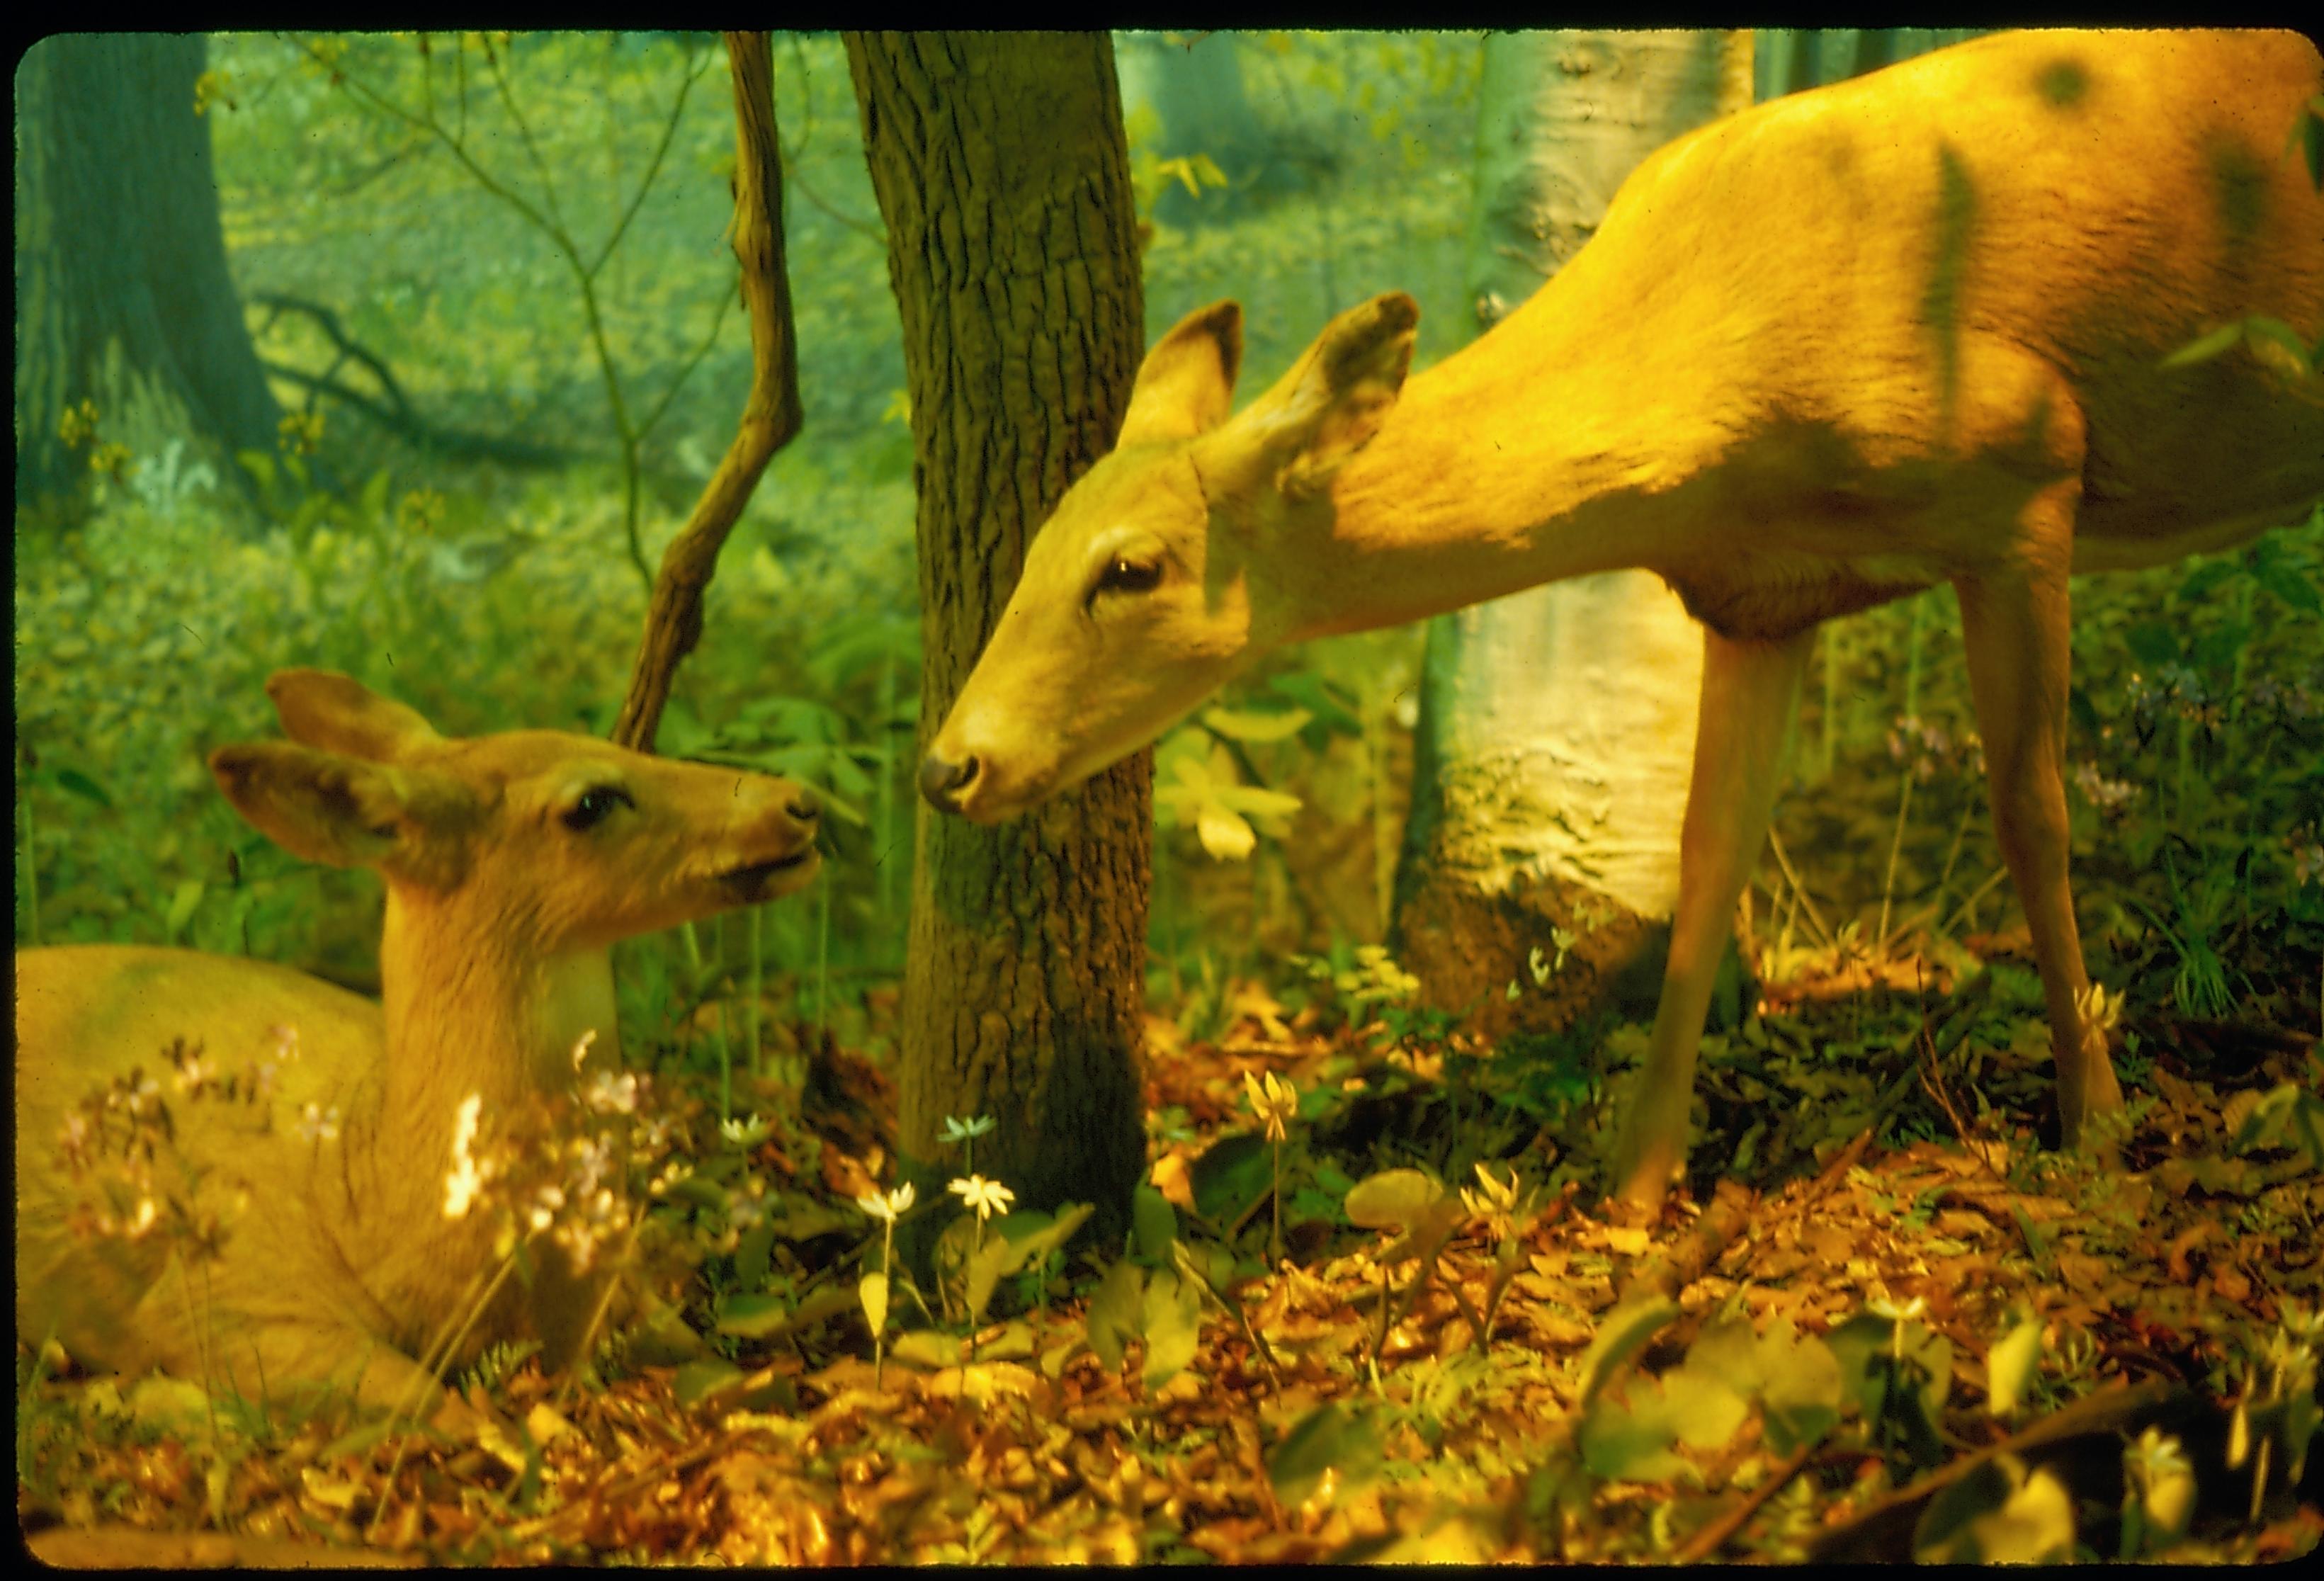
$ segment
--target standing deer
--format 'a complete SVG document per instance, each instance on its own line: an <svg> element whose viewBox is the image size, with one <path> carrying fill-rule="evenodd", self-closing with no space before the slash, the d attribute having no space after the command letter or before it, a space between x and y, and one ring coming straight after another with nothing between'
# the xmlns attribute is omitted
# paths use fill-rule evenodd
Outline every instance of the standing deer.
<svg viewBox="0 0 2324 1581"><path fill-rule="evenodd" d="M1231 300L1190 314L1157 344L1139 372L1116 448L1070 489L1028 550L1021 579L922 763L922 789L937 808L986 822L1016 814L1139 748L1253 660L1286 642L1406 622L1563 578L1627 567L1659 572L1705 628L1699 735L1681 843L1681 885L1660 1006L1615 1162L1622 1196L1655 1204L1683 1160L1696 1047L1730 915L1765 839L1798 684L1818 623L1946 581L1956 588L1998 842L2025 911L2043 984L2066 1144L2121 1100L2100 1029L2083 1025L2088 985L2068 884L2064 762L2071 572L2146 567L2232 545L2306 513L2324 492L2324 406L2314 384L2242 349L2190 367L2158 365L2209 329L2250 314L2275 317L2310 340L2324 332L2324 206L2292 142L2324 79L2315 47L2292 32L2034 32L1982 39L1711 124L1657 152L1623 184L1595 237L1526 303L1477 342L1406 382L1417 308L1390 293L1340 315L1274 387L1230 417L1241 327Z"/></svg>
<svg viewBox="0 0 2324 1581"><path fill-rule="evenodd" d="M371 1405L428 1405L438 1395L414 1357L464 1320L498 1260L483 1215L447 1216L460 1109L506 1114L573 1086L576 1043L602 1068L619 1059L609 948L615 941L794 892L816 872L816 801L790 781L664 759L546 730L447 739L416 713L335 673L288 670L267 685L290 742L225 746L209 759L217 783L244 818L300 857L380 871L387 889L381 1005L274 965L171 949L106 946L36 948L16 954L17 1321L22 1339L55 1338L78 1361L129 1373L155 1367L257 1400L329 1379L350 1384ZM266 1047L286 1025L298 1040L270 1105L185 1100L171 1105L175 1153L206 1172L201 1190L243 1203L211 1255L180 1264L162 1234L73 1233L78 1188L59 1146L85 1093L136 1070L167 1080L163 1047L180 1039L227 1065ZM595 1298L549 1260L522 1300L493 1305L449 1359L465 1363L488 1342L530 1332L559 1364L583 1336ZM336 1134L295 1120L337 1113Z"/></svg>

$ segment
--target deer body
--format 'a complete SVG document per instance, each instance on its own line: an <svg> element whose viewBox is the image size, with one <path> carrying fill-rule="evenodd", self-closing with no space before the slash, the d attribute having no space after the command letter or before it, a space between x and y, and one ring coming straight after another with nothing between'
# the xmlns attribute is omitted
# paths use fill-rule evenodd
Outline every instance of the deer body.
<svg viewBox="0 0 2324 1581"><path fill-rule="evenodd" d="M1956 587L2001 846L2025 907L2046 988L2066 1140L2120 1097L2101 1041L2088 1039L2077 1004L2088 989L2068 891L2062 778L2070 572L2144 566L2234 543L2305 512L2324 492L2324 402L2246 351L2170 371L2160 361L2221 322L2265 313L2312 340L2324 328L2324 204L2287 141L2324 79L2314 47L2292 33L2028 33L1987 38L1714 123L1655 153L1624 184L1592 241L1491 333L1406 383L1416 307L1393 294L1343 313L1273 388L1230 417L1240 321L1231 301L1193 314L1157 345L1139 374L1117 448L1071 490L1028 550L1023 578L923 763L922 785L937 806L983 820L1011 815L1146 743L1250 660L1286 641L1404 622L1572 575L1637 566L1663 574L1706 628L1702 709L1665 988L1618 1169L1625 1196L1656 1201L1681 1158L1696 1042L1730 912L1766 834L1783 736L1816 624L1946 580Z"/></svg>
<svg viewBox="0 0 2324 1581"><path fill-rule="evenodd" d="M814 803L798 786L763 775L656 759L578 736L529 731L456 742L342 677L292 670L269 683L287 729L303 744L223 748L211 761L222 786L251 821L300 855L379 866L388 883L382 1005L269 964L168 949L97 946L27 950L17 954L17 1316L21 1337L55 1337L79 1361L127 1372L154 1368L272 1399L328 1379L378 1404L422 1404L435 1394L417 1359L465 1320L500 1261L488 1216L445 1212L462 1103L503 1116L572 1086L585 1033L591 1066L617 1060L609 946L617 939L788 892L812 876ZM89 1234L73 1220L90 1191L60 1157L59 1142L84 1096L134 1068L154 1080L172 1118L172 1154L201 1170L198 1185L165 1166L156 1184L223 1216L226 1234L213 1256L188 1256L161 1234ZM595 1309L591 1291L548 1257L526 1295L512 1279L448 1359L464 1363L493 1339L537 1336L553 1363L567 1359ZM273 1089L259 1103L188 1096L163 1049L174 1040L198 1043L216 1075L267 1066ZM284 1028L295 1029L295 1055L272 1059Z"/></svg>

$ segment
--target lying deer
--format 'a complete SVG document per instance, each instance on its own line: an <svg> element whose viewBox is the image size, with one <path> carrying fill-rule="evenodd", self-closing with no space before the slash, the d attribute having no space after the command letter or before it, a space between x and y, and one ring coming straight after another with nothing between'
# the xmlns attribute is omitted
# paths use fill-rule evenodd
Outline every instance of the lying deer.
<svg viewBox="0 0 2324 1581"><path fill-rule="evenodd" d="M156 1368L260 1400L326 1380L351 1384L367 1403L434 1406L438 1397L414 1357L464 1320L498 1260L484 1216L447 1216L459 1110L506 1114L574 1084L576 1044L601 1068L619 1059L609 948L613 942L796 891L815 873L816 800L794 782L741 771L659 759L578 735L543 731L447 739L415 713L338 674L289 670L267 686L290 742L227 745L209 759L217 781L243 817L300 857L379 870L387 885L380 1004L264 962L150 948L100 946L29 949L16 955L17 1324L27 1342L52 1336L82 1363L127 1372ZM204 1170L208 1200L244 1197L214 1255L179 1262L161 1234L74 1233L78 1187L59 1155L60 1140L86 1093L135 1068L160 1083L182 1160ZM496 1303L450 1359L466 1362L488 1341L531 1334L559 1364L581 1339L595 1302L551 1257L523 1299ZM297 1042L269 1105L182 1100L171 1094L166 1045L195 1043L228 1068L281 1038L287 1025Z"/></svg>
<svg viewBox="0 0 2324 1581"><path fill-rule="evenodd" d="M1591 241L1520 309L1471 346L1406 382L1417 309L1388 293L1339 316L1275 386L1231 417L1241 333L1231 300L1191 314L1155 346L1138 374L1117 446L1068 492L1028 550L1021 579L925 758L920 781L936 807L985 822L1019 813L1147 744L1231 676L1283 643L1409 621L1570 576L1639 566L1662 574L1705 628L1699 736L1681 844L1682 881L1662 998L1616 1166L1624 1197L1656 1203L1683 1160L1696 1047L1730 915L1766 836L1785 727L1818 623L1947 581L1956 589L1999 844L2026 913L2045 991L2066 1143L2121 1099L2099 1028L2084 1028L2087 981L2068 884L2064 761L2071 572L2152 566L2232 545L2307 513L2324 491L2324 406L2314 382L2242 348L2189 367L2158 365L2211 328L2255 313L2324 334L2324 205L2290 141L2324 83L2316 48L2292 32L2053 32L1996 35L1729 117L1669 144L1628 179Z"/></svg>

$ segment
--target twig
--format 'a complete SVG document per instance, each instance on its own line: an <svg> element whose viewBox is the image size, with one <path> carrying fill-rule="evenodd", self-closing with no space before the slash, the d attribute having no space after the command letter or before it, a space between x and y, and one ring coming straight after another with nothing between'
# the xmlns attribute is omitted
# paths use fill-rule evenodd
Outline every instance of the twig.
<svg viewBox="0 0 2324 1581"><path fill-rule="evenodd" d="M271 376L281 378L315 393L327 395L417 447L454 457L475 457L517 467L550 467L568 465L576 452L564 448L520 439L503 438L439 428L414 416L399 415L392 407L327 374L316 374L272 359L261 357L261 367Z"/></svg>
<svg viewBox="0 0 2324 1581"><path fill-rule="evenodd" d="M1765 1480L1729 1509L1700 1529L1671 1556L1671 1563L1680 1566L1698 1564L1713 1557L1771 1498L1798 1475L1823 1442L1825 1435L1802 1445L1770 1470Z"/></svg>
<svg viewBox="0 0 2324 1581"><path fill-rule="evenodd" d="M2052 1465L2086 1447L2118 1470L2121 1439L2152 1424L2182 1429L2200 1421L2206 1410L2202 1402L2172 1384L2157 1381L2089 1396L2034 1424L2015 1436L1951 1462L1923 1480L1886 1496L1853 1521L1819 1534L1810 1548L1809 1563L1880 1562L1911 1558L1913 1534L1922 1514L1939 1493L1968 1477L1981 1474L2006 1456L2015 1456L2032 1466Z"/></svg>

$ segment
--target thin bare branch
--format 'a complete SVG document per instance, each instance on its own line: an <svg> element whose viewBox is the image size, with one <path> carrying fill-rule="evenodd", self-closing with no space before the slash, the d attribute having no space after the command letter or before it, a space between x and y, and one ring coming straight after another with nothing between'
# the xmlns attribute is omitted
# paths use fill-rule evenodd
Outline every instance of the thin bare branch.
<svg viewBox="0 0 2324 1581"><path fill-rule="evenodd" d="M750 311L753 359L752 384L737 432L685 526L667 549L653 587L640 654L612 738L642 752L651 750L677 667L699 641L704 595L714 575L718 554L772 455L798 432L803 418L798 388L796 347L781 227L781 160L772 96L770 48L765 32L729 32L725 36L733 72L737 121L733 247L742 264L742 291Z"/></svg>

